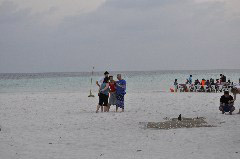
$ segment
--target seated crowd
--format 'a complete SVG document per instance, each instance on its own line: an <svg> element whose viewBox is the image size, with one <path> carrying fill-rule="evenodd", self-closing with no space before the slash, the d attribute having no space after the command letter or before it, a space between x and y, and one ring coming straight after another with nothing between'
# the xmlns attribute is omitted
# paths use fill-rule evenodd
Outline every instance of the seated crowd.
<svg viewBox="0 0 240 159"><path fill-rule="evenodd" d="M189 78L188 78L184 84L178 84L177 78L176 80L175 78L174 85L174 90L176 93L179 89L180 92L222 92L226 90L231 90L234 86L233 82L229 79L227 82L226 77L226 76L222 74L220 74L220 79L217 79L215 80L212 78L205 80L204 77L201 81L198 79L196 79L193 83L192 76L191 74ZM239 80L239 85L240 83L240 78Z"/></svg>

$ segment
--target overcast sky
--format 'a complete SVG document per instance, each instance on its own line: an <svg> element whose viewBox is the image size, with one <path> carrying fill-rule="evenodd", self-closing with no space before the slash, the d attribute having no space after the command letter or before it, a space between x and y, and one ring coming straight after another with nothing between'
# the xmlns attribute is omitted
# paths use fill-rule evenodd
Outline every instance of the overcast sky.
<svg viewBox="0 0 240 159"><path fill-rule="evenodd" d="M71 72L90 71L93 65L98 71L105 70L178 70L186 69L188 70L197 69L240 69L240 0L43 0L39 1L29 0L0 0L0 72Z"/></svg>

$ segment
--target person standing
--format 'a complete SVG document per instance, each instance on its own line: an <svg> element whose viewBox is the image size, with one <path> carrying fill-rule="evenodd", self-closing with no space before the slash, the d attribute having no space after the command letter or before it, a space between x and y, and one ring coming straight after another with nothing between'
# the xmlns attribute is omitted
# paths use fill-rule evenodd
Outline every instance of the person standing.
<svg viewBox="0 0 240 159"><path fill-rule="evenodd" d="M192 75L190 75L188 79L189 84L191 85L192 83Z"/></svg>
<svg viewBox="0 0 240 159"><path fill-rule="evenodd" d="M175 79L174 84L174 89L176 93L178 89L178 83L177 79Z"/></svg>
<svg viewBox="0 0 240 159"><path fill-rule="evenodd" d="M107 110L108 105L109 89L109 85L108 81L109 81L108 77L105 77L103 81L103 85L102 83L99 89L99 102L97 108L96 113L98 113L100 106L101 108L101 112L103 112L103 105L104 107L104 112L108 111Z"/></svg>
<svg viewBox="0 0 240 159"><path fill-rule="evenodd" d="M124 112L124 97L126 93L126 81L123 79L122 78L121 74L118 74L117 77L118 81L116 83L116 100L117 98L116 103L116 112L118 111L118 107L121 108L122 108L122 112Z"/></svg>
<svg viewBox="0 0 240 159"><path fill-rule="evenodd" d="M108 112L109 110L111 105L116 105L116 83L113 79L113 76L109 76L110 82L109 83L110 93L109 91L110 95L108 108Z"/></svg>
<svg viewBox="0 0 240 159"><path fill-rule="evenodd" d="M239 77L239 82L234 84L232 89L231 90L232 94L233 92L234 97L234 101L236 101L236 98L237 94L240 94L240 79ZM236 114L240 114L240 109L239 107L239 112Z"/></svg>
<svg viewBox="0 0 240 159"><path fill-rule="evenodd" d="M103 83L104 79L105 78L107 77L108 79L109 74L110 73L106 71L104 74L104 77L101 77L97 82L96 80L96 84L99 88Z"/></svg>

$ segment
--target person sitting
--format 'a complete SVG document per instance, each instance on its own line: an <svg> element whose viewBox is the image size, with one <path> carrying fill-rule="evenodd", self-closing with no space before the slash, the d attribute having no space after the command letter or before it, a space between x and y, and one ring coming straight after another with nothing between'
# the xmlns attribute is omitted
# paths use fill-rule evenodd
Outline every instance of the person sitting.
<svg viewBox="0 0 240 159"><path fill-rule="evenodd" d="M197 78L197 81L196 79L194 83L195 89L195 91L199 91L200 87L199 89L200 83L200 82Z"/></svg>
<svg viewBox="0 0 240 159"><path fill-rule="evenodd" d="M221 95L220 101L220 105L219 110L222 111L222 114L226 113L224 112L229 112L230 115L232 115L232 113L235 109L234 105L233 107L234 103L234 100L232 96L230 94L229 96L229 91L224 91L224 95L222 97Z"/></svg>
<svg viewBox="0 0 240 159"><path fill-rule="evenodd" d="M223 85L225 85L226 81L226 76L222 74L220 74L220 83Z"/></svg>
<svg viewBox="0 0 240 159"><path fill-rule="evenodd" d="M215 88L216 92L220 92L220 88L219 87L220 83L219 79L216 79Z"/></svg>
<svg viewBox="0 0 240 159"><path fill-rule="evenodd" d="M214 79L211 78L210 80L210 84L211 92L215 92L216 91L215 87L215 83Z"/></svg>
<svg viewBox="0 0 240 159"><path fill-rule="evenodd" d="M233 81L232 83L230 79L229 78L226 84L228 89L232 89L233 87Z"/></svg>
<svg viewBox="0 0 240 159"><path fill-rule="evenodd" d="M210 81L208 79L205 84L206 86L206 91L209 92L210 92Z"/></svg>
<svg viewBox="0 0 240 159"><path fill-rule="evenodd" d="M201 86L200 90L201 92L205 92L205 86L206 80L204 79L203 78L201 82Z"/></svg>

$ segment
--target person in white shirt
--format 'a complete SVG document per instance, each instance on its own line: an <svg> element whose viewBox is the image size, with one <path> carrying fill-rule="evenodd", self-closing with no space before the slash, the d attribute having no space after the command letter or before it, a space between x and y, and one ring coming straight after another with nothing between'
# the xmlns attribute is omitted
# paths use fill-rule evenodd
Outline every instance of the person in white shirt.
<svg viewBox="0 0 240 159"><path fill-rule="evenodd" d="M101 77L97 82L96 80L96 84L99 88L103 83L104 79L105 78L107 77L108 79L109 74L110 73L106 71L104 74L104 77Z"/></svg>

